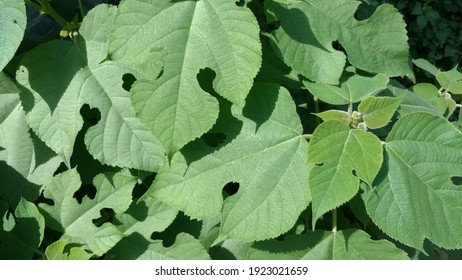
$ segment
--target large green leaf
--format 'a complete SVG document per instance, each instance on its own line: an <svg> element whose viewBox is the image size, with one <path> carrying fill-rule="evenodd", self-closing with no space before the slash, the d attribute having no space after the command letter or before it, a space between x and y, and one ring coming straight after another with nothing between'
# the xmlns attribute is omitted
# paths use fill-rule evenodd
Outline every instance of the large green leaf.
<svg viewBox="0 0 462 280"><path fill-rule="evenodd" d="M0 180L0 194L14 209L22 196L32 201L38 197L39 193L39 185L46 183L50 180L61 162L61 158L47 148L44 144L30 133L26 120L26 115L21 104L19 96L19 90L14 83L7 78L3 73L0 73L0 172L2 180Z"/></svg>
<svg viewBox="0 0 462 280"><path fill-rule="evenodd" d="M162 142L170 156L186 144L209 130L215 122L218 115L218 101L201 89L196 77L200 69L209 68L215 71L216 75L213 86L217 93L236 104L242 104L250 89L261 64L261 49L258 24L251 11L244 7L238 7L233 0L168 1L127 0L121 3L116 20L111 42L111 59L136 60L142 57L149 57L152 52L162 52L161 59L163 70L161 77L153 82L156 77L146 80L137 81L132 90L134 94L133 100L137 114Z"/></svg>
<svg viewBox="0 0 462 280"><path fill-rule="evenodd" d="M51 41L31 51L23 59L16 79L30 91L24 93L23 99L27 100L26 110L28 111L27 118L29 125L46 144L60 155L69 167L75 139L83 123L79 112L82 105L86 103L100 111L101 119L98 124L90 128L85 136L85 142L90 153L97 159L106 165L134 168L149 171L157 171L162 164L165 154L160 143L151 132L149 132L135 116L135 112L131 105L131 94L123 89L123 77L128 71L112 61L101 62L107 56L108 36L116 11L115 7L101 5L88 13L83 22L80 34L76 42L60 41Z"/></svg>
<svg viewBox="0 0 462 280"><path fill-rule="evenodd" d="M187 146L174 156L170 166L165 166L158 175L147 195L152 195L171 205L180 209L193 218L212 218L222 211L221 237L227 236L245 241L261 240L277 236L289 230L294 224L298 216L310 201L309 192L306 185L308 169L305 165L307 144L301 135L302 129L294 104L287 90L271 84L256 84L249 95L243 108L232 106L232 117L229 104L223 100L221 115L213 132L225 134L226 141L218 148L209 147L201 139ZM239 183L239 191L223 201L222 190L225 185L231 182Z"/></svg>
<svg viewBox="0 0 462 280"><path fill-rule="evenodd" d="M423 249L423 243L426 238L438 246L451 249L462 247L462 189L453 183L454 178L462 176L462 133L445 119L426 113L414 113L403 116L395 125L389 135L385 146L386 158L382 169L374 183L376 187L371 190L366 204L367 210L372 219L385 233L405 244L419 249Z"/></svg>
<svg viewBox="0 0 462 280"><path fill-rule="evenodd" d="M74 194L80 187L81 181L76 169L71 169L54 177L53 181L46 185L43 193L44 197L53 201L53 205L49 205L44 203L39 204L40 209L43 211L48 227L60 231L64 232L64 239L81 244L86 244L91 251L97 255L102 255L115 245L119 241L123 238L123 234L113 223L105 223L98 227L92 222L99 218L103 209L112 209L116 214L120 214L126 211L129 207L132 201L132 192L136 182L136 178L132 177L126 170L118 173L111 173L101 174L95 177L93 183L96 189L96 194L94 198L84 197L80 204L74 196Z"/></svg>
<svg viewBox="0 0 462 280"><path fill-rule="evenodd" d="M297 259L312 260L404 260L409 259L405 252L395 247L394 243L384 240L372 240L368 234L362 231L349 229L351 230L343 230L335 233L324 231L316 231L301 235L294 235L286 237L283 241L272 240L255 243L248 252L247 259L268 259L291 260Z"/></svg>
<svg viewBox="0 0 462 280"><path fill-rule="evenodd" d="M0 71L2 71L7 64L13 57L23 38L26 27L26 23L27 19L24 1L16 0L0 0Z"/></svg>
<svg viewBox="0 0 462 280"><path fill-rule="evenodd" d="M206 260L210 259L208 253L196 239L190 235L185 233L181 233L177 236L174 244L170 247L166 247L163 245L161 240L149 241L145 239L140 235L136 233L133 233L119 242L116 246L107 253L106 258L109 259L120 259L125 260L129 259L146 260Z"/></svg>
<svg viewBox="0 0 462 280"><path fill-rule="evenodd" d="M337 84L345 66L346 58L344 53L334 49L333 43L338 41L345 50L349 63L358 68L373 73L383 73L389 76L398 76L412 73L408 63L409 49L407 42L406 27L404 20L397 10L392 5L380 5L370 18L359 21L355 19L355 13L361 2L353 0L335 0L330 1L316 0L301 0L285 5L280 4L273 1L265 1L269 21L280 21L280 27L273 32L274 40L274 45L279 51L287 64L313 81L322 83Z"/></svg>
<svg viewBox="0 0 462 280"><path fill-rule="evenodd" d="M341 205L349 200L359 191L360 179L370 185L371 185L380 168L382 161L382 148L380 140L373 134L359 129L351 129L343 123L338 121L332 120L323 123L317 127L311 139L308 151L308 164L315 164L309 175L309 185L312 199L313 217L313 224L325 213Z"/></svg>
<svg viewBox="0 0 462 280"><path fill-rule="evenodd" d="M45 223L43 216L39 212L37 208L34 204L23 199L21 199L14 213L14 216L6 213L8 208L7 204L0 200L0 222L0 259L31 259L34 254L41 243L44 235ZM7 230L4 224L7 219L14 220L12 228Z"/></svg>

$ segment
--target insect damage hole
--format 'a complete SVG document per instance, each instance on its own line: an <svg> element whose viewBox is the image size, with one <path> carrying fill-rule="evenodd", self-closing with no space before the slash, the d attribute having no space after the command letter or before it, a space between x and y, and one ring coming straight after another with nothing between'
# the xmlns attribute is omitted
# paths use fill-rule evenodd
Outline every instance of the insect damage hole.
<svg viewBox="0 0 462 280"><path fill-rule="evenodd" d="M450 178L452 179L451 180L454 185L458 186L462 186L462 176L454 176Z"/></svg>
<svg viewBox="0 0 462 280"><path fill-rule="evenodd" d="M224 200L229 197L235 194L239 191L240 185L239 183L235 182L229 182L223 187L222 192L223 200Z"/></svg>
<svg viewBox="0 0 462 280"><path fill-rule="evenodd" d="M134 83L137 80L135 76L130 73L127 73L122 76L123 85L122 83L123 90L124 88L126 91L130 91Z"/></svg>
<svg viewBox="0 0 462 280"><path fill-rule="evenodd" d="M108 222L112 222L113 218L115 214L114 210L110 208L104 208L100 210L100 217L97 218L92 220L93 224L97 227L101 227L104 223Z"/></svg>

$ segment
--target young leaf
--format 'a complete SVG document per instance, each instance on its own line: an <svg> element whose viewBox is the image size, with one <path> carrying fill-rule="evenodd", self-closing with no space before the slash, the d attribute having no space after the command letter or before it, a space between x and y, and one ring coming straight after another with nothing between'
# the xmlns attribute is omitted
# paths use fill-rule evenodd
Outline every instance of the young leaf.
<svg viewBox="0 0 462 280"><path fill-rule="evenodd" d="M330 110L319 113L314 114L319 117L324 121L335 120L339 121L345 124L345 125L349 125L351 121L351 117L348 113L348 112L337 110Z"/></svg>
<svg viewBox="0 0 462 280"><path fill-rule="evenodd" d="M436 74L436 78L440 85L446 90L454 94L462 94L462 73L461 73L457 70L457 66L455 67L449 71L441 71Z"/></svg>
<svg viewBox="0 0 462 280"><path fill-rule="evenodd" d="M52 182L45 186L44 193L45 198L53 200L54 205L49 205L42 203L38 205L42 209L48 226L53 229L64 232L64 238L71 242L75 242L87 245L90 250L97 255L102 255L115 245L117 242L123 238L123 234L111 223L105 223L98 227L92 222L100 217L100 211L104 208L112 209L117 215L127 210L132 201L132 191L137 180L125 171L117 173L107 173L96 176L93 183L96 188L96 195L93 200L85 196L80 204L74 197L74 193L80 188L80 178L75 168L55 176Z"/></svg>
<svg viewBox="0 0 462 280"><path fill-rule="evenodd" d="M384 240L372 240L366 232L351 229L339 231L335 233L324 231L316 231L301 235L294 235L286 237L284 241L270 240L257 243L253 245L248 254L247 259L267 259L290 260L300 259L307 260L405 260L409 259L405 252L395 247L394 243Z"/></svg>
<svg viewBox="0 0 462 280"><path fill-rule="evenodd" d="M13 57L23 38L26 27L26 23L27 19L26 14L25 5L23 0L0 0L0 71L2 71L7 64Z"/></svg>
<svg viewBox="0 0 462 280"><path fill-rule="evenodd" d="M142 124L135 116L131 103L131 95L122 88L123 76L128 71L111 61L99 63L107 54L107 44L103 41L109 39L104 34L110 26L110 15L115 16L115 9L105 5L100 5L89 13L82 24L84 28L76 44L65 41L52 41L42 45L26 54L22 61L17 77L18 81L31 92L24 92L24 99L28 99L31 104L27 114L29 125L48 146L61 155L68 166L70 166L70 160L76 136L83 122L79 112L82 105L86 103L100 111L101 119L99 123L89 129L85 137L85 142L90 153L102 163L113 166L134 168L147 171L157 171L163 163L165 155L161 143Z"/></svg>
<svg viewBox="0 0 462 280"><path fill-rule="evenodd" d="M201 89L196 77L200 69L209 68L217 73L212 85L217 93L236 104L242 104L250 89L261 64L261 47L259 39L259 29L256 19L247 7L237 7L234 0L211 0L189 1L156 1L128 0L121 3L115 23L110 49L112 58L116 60L120 58L129 59L148 55L147 52L160 49L164 52L162 56L163 72L160 78L154 81L155 77L150 80L139 80L133 86L133 102L138 116L161 141L170 156L186 144L211 129L218 116L218 101Z"/></svg>
<svg viewBox="0 0 462 280"><path fill-rule="evenodd" d="M462 248L462 192L460 186L453 183L452 178L462 175L462 133L445 119L426 113L412 113L404 116L395 124L387 139L385 147L386 157L382 170L374 183L376 187L370 191L366 204L367 210L373 221L388 235L409 246L423 250L423 239L427 238L436 245L448 249Z"/></svg>
<svg viewBox="0 0 462 280"><path fill-rule="evenodd" d="M402 98L382 97L368 97L359 104L358 109L361 114L364 121L367 127L372 129L376 129L387 125L396 111L402 100Z"/></svg>
<svg viewBox="0 0 462 280"><path fill-rule="evenodd" d="M435 76L441 71L428 61L424 59L415 59L411 61L418 67L428 72L434 76Z"/></svg>
<svg viewBox="0 0 462 280"><path fill-rule="evenodd" d="M357 75L352 76L338 86L303 81L305 85L310 92L321 100L328 103L336 105L342 105L359 102L366 97L377 94L377 93L386 88L389 81L388 77L382 74L378 74L372 77L368 77Z"/></svg>
<svg viewBox="0 0 462 280"><path fill-rule="evenodd" d="M316 128L310 141L308 152L308 164L315 164L309 175L309 187L312 199L313 213L313 226L320 217L325 213L341 205L349 200L358 192L360 180L364 181L369 185L371 185L382 164L382 148L380 140L373 134L362 130L356 129L351 130L348 126L338 121L326 121Z"/></svg>
<svg viewBox="0 0 462 280"><path fill-rule="evenodd" d="M301 73L311 80L316 82L330 84L337 84L345 66L346 57L344 53L334 49L333 44L337 40L346 51L350 63L357 68L373 73L383 73L389 76L400 76L412 73L408 63L409 52L408 48L405 22L397 10L392 5L380 5L371 17L361 21L357 21L354 16L360 2L352 0L319 1L313 0L304 0L292 4L282 5L273 1L265 1L269 21L280 21L281 26L273 32L274 38L273 43L280 51L285 62L295 70Z"/></svg>
<svg viewBox="0 0 462 280"><path fill-rule="evenodd" d="M14 213L14 218L9 214L9 219L15 219L14 227L8 231L4 229L2 222L0 222L0 259L31 259L37 249L41 243L44 235L45 222L43 217L39 212L37 208L34 204L23 199L21 199ZM6 203L0 200L0 217L4 222L7 214L6 212L8 208Z"/></svg>
<svg viewBox="0 0 462 280"><path fill-rule="evenodd" d="M223 132L227 138L227 142L218 148L211 148L201 141L197 141L187 146L174 156L170 166L164 166L146 195L152 195L181 210L191 217L201 219L214 217L222 211L221 237L227 236L244 241L261 240L277 236L289 230L294 224L302 210L306 208L310 200L309 193L306 186L308 169L305 165L307 144L301 135L302 129L294 104L287 90L271 84L256 84L250 93L243 108L233 106L233 117L229 112L229 105L221 109L221 116L214 130ZM239 190L225 200L223 205L222 189L229 182L239 183Z"/></svg>
<svg viewBox="0 0 462 280"><path fill-rule="evenodd" d="M134 259L139 260L209 260L210 258L206 251L199 242L199 241L190 235L185 233L181 233L177 236L174 244L168 248L164 247L161 240L149 241L144 238L137 233L133 233L123 239L112 249L108 252L106 258L109 259L115 259L130 260Z"/></svg>
<svg viewBox="0 0 462 280"><path fill-rule="evenodd" d="M438 89L432 84L426 83L421 83L413 86L411 90L418 96L433 105L441 114L445 113L448 107L448 104L445 98L439 95Z"/></svg>

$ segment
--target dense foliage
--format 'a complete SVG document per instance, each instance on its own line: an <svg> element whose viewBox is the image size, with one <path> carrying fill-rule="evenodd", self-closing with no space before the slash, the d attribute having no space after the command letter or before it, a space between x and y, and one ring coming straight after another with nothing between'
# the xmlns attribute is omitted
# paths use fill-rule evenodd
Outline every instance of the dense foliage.
<svg viewBox="0 0 462 280"><path fill-rule="evenodd" d="M76 1L77 15L69 18L47 0L0 0L0 127L0 258L9 259L384 259L458 258L462 243L462 130L461 116L462 72L439 69L425 59L410 60L406 23L397 9L389 4L358 8L362 2L354 0L268 0L262 1L206 0L190 1L124 0L118 5L99 4L88 12L81 1ZM57 31L32 41L24 37L27 24L26 5L42 12L61 25ZM435 83L416 83L406 88L414 76L412 64L432 76Z"/></svg>

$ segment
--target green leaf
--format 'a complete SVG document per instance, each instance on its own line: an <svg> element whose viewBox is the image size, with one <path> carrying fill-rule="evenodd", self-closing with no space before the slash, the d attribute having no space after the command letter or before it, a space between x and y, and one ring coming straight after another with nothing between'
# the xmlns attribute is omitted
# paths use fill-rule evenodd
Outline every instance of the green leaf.
<svg viewBox="0 0 462 280"><path fill-rule="evenodd" d="M392 5L380 5L370 18L358 22L355 18L355 13L361 2L353 0L320 1L312 0L303 0L292 4L282 5L272 1L265 1L268 22L279 21L281 26L273 32L274 39L273 44L280 52L286 63L294 69L313 81L326 84L337 84L344 69L346 58L344 53L333 48L333 43L338 41L345 50L350 63L357 68L373 73L383 73L389 76L399 76L413 73L408 65L409 49L407 42L406 27L404 20L397 10Z"/></svg>
<svg viewBox="0 0 462 280"><path fill-rule="evenodd" d="M14 219L11 215L10 218L15 220L15 224L13 228L9 230L5 230L3 226L0 229L0 259L30 259L32 258L43 239L44 233L45 223L44 219L34 204L23 199L21 199L14 213ZM7 205L0 200L0 217L4 220L7 214Z"/></svg>
<svg viewBox="0 0 462 280"><path fill-rule="evenodd" d="M221 238L227 236L244 241L261 240L277 236L289 230L294 224L302 210L306 208L310 200L306 186L308 169L305 165L307 144L301 135L302 129L294 104L287 90L271 84L256 84L249 95L243 108L233 106L231 116L229 104L223 100L219 121L212 132L223 133L227 139L219 148L209 147L201 140L196 141L187 146L174 156L170 166L165 166L157 176L147 196L153 195L168 204L178 208L193 218L203 219L214 217L222 211ZM225 185L231 182L239 183L239 191L223 201L222 190Z"/></svg>
<svg viewBox="0 0 462 280"><path fill-rule="evenodd" d="M445 89L450 92L454 94L462 94L462 73L461 73L457 70L457 66L454 67L454 68L449 71L440 71L440 72L436 74L436 78L440 85Z"/></svg>
<svg viewBox="0 0 462 280"><path fill-rule="evenodd" d="M256 260L261 259L293 260L297 259L310 260L407 260L409 259L405 252L395 247L394 244L386 240L372 240L366 232L351 229L340 231L335 233L324 231L316 231L301 235L294 235L286 237L284 241L270 240L257 243L253 245L248 254L247 258Z"/></svg>
<svg viewBox="0 0 462 280"><path fill-rule="evenodd" d="M39 196L39 185L46 183L50 180L61 162L61 159L36 138L31 135L26 120L26 116L19 98L19 90L14 83L10 80L2 73L0 73L0 172L2 179L0 182L0 195L14 208L19 202L22 196L33 201Z"/></svg>
<svg viewBox="0 0 462 280"><path fill-rule="evenodd" d="M364 181L370 186L380 168L382 161L382 149L380 140L373 134L362 130L355 129L351 129L346 125L338 121L327 121L318 126L314 132L309 144L308 155L308 164L315 164L309 175L309 187L312 199L313 219L313 226L320 217L325 213L341 205L349 200L358 192L360 180Z"/></svg>
<svg viewBox="0 0 462 280"><path fill-rule="evenodd" d="M345 125L349 125L351 121L351 118L348 112L337 110L329 110L324 112L313 114L319 117L324 121L335 120L339 121L345 124Z"/></svg>
<svg viewBox="0 0 462 280"><path fill-rule="evenodd" d="M23 38L26 27L26 23L27 19L24 1L12 0L0 0L0 69L1 72L7 64L13 57Z"/></svg>
<svg viewBox="0 0 462 280"><path fill-rule="evenodd" d="M134 233L123 239L112 249L107 253L106 257L107 259L138 260L209 260L210 258L206 251L199 242L199 241L190 235L185 233L181 233L177 236L174 244L169 247L164 247L161 240L151 241L147 240L137 233Z"/></svg>
<svg viewBox="0 0 462 280"><path fill-rule="evenodd" d="M161 59L163 70L161 77L154 81L155 77L148 80L139 80L133 86L133 102L138 116L161 141L170 156L186 144L211 129L218 116L218 101L201 88L196 77L200 69L210 68L217 74L212 86L217 93L234 103L239 105L243 103L261 64L261 49L258 24L254 16L247 7L237 7L234 0L177 1L173 3L166 1L127 0L121 3L115 23L110 49L112 58L128 60L149 56L149 52L163 52Z"/></svg>
<svg viewBox="0 0 462 280"><path fill-rule="evenodd" d="M157 171L163 163L165 156L161 143L144 126L135 116L135 112L131 105L131 94L123 89L123 77L128 70L111 61L99 62L107 56L108 40L106 33L111 26L111 17L115 18L116 8L105 5L100 5L88 13L82 24L83 29L76 43L65 41L52 41L42 45L26 54L22 61L17 77L18 81L29 90L24 92L24 99L29 100L27 119L30 126L47 145L62 157L69 167L76 136L82 127L83 122L79 112L82 105L87 104L99 110L101 115L99 123L89 129L85 136L85 142L90 154L104 164L112 166L126 167L149 171Z"/></svg>
<svg viewBox="0 0 462 280"><path fill-rule="evenodd" d="M418 96L425 100L434 106L441 114L445 113L448 107L448 104L445 98L440 96L439 93L438 89L432 84L426 83L421 83L413 86L411 90Z"/></svg>
<svg viewBox="0 0 462 280"><path fill-rule="evenodd" d="M111 223L105 223L98 227L92 222L100 217L101 210L108 208L113 210L116 214L120 214L126 211L129 207L132 201L132 192L137 180L125 171L117 173L111 173L101 174L95 177L93 183L96 190L96 196L92 199L85 196L80 204L74 197L74 193L80 188L80 177L75 168L55 176L52 182L46 185L43 193L44 197L53 201L54 205L49 205L42 203L38 205L43 212L48 226L53 229L64 232L64 239L77 243L86 244L91 251L97 255L102 255L115 245L119 241L123 238L123 234L116 226Z"/></svg>
<svg viewBox="0 0 462 280"><path fill-rule="evenodd" d="M369 77L357 75L352 76L338 86L303 81L305 85L310 92L321 100L334 105L342 105L359 102L366 97L377 94L377 93L386 88L389 81L388 77L382 74L378 74L372 77Z"/></svg>
<svg viewBox="0 0 462 280"><path fill-rule="evenodd" d="M386 157L382 170L374 183L376 187L370 191L366 206L368 212L375 224L390 236L409 246L419 249L423 249L423 241L427 238L436 245L448 249L462 248L462 190L459 185L455 185L452 180L462 175L462 133L445 119L426 113L413 113L402 117L394 126L388 137L385 147Z"/></svg>
<svg viewBox="0 0 462 280"><path fill-rule="evenodd" d="M376 129L387 125L396 111L402 100L402 98L382 97L368 97L359 104L358 109L361 114L364 121L367 127L372 129Z"/></svg>
<svg viewBox="0 0 462 280"><path fill-rule="evenodd" d="M58 240L47 247L45 251L45 255L48 260L89 260L93 255L88 253L80 247L76 247L66 248L67 244L66 240Z"/></svg>
<svg viewBox="0 0 462 280"><path fill-rule="evenodd" d="M428 72L434 76L435 76L441 71L428 61L424 59L415 59L411 61L418 67Z"/></svg>

